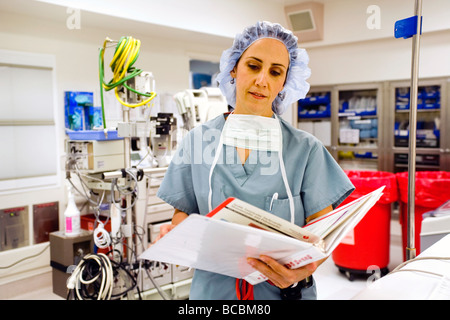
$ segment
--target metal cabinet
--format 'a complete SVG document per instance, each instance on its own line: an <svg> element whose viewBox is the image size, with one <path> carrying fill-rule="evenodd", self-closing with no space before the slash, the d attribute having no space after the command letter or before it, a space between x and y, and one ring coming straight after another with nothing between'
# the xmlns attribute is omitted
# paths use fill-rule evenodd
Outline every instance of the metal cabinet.
<svg viewBox="0 0 450 320"><path fill-rule="evenodd" d="M352 170L373 170L393 172L408 171L409 130L409 80L401 81L349 84L329 86L313 86L305 100L300 100L294 118L299 128L315 135L320 139L343 169ZM416 171L450 171L450 87L447 78L419 80L419 87L416 159Z"/></svg>
<svg viewBox="0 0 450 320"><path fill-rule="evenodd" d="M332 113L333 131L332 136L333 145L332 150L332 154L343 169L350 170L382 170L382 161L384 146L383 132L384 124L384 112L383 103L384 83L370 83L368 84L346 85L340 85L335 88Z"/></svg>
<svg viewBox="0 0 450 320"><path fill-rule="evenodd" d="M326 147L330 149L332 145L332 130L331 111L332 107L331 104L333 87L313 87L306 97L298 102L298 107L295 111L296 113L294 118L298 120L298 128L312 134L318 138Z"/></svg>
<svg viewBox="0 0 450 320"><path fill-rule="evenodd" d="M384 83L369 83L367 84L357 84L317 87L312 87L310 92L304 100L299 101L297 118L298 128L310 132L320 139L343 169L352 170L382 170L381 156L384 152L384 148L382 136L383 132L377 128L382 128L384 120L383 111Z"/></svg>
<svg viewBox="0 0 450 320"><path fill-rule="evenodd" d="M447 79L430 79L426 80L419 80L417 115L416 154L416 171L446 171L450 170L450 140L448 136L450 133L449 123L450 117L448 107L449 109L448 84ZM390 116L387 125L387 131L391 133L386 142L391 152L386 155L387 170L394 172L408 171L409 123L410 108L409 103L409 94L410 84L407 80L406 82L394 82L390 83L390 99L388 107Z"/></svg>

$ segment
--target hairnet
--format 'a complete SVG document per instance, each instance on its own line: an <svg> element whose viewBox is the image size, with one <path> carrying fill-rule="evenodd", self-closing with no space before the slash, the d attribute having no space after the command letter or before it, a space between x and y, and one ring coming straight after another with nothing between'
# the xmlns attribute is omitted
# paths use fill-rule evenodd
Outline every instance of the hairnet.
<svg viewBox="0 0 450 320"><path fill-rule="evenodd" d="M298 38L290 31L284 28L279 24L263 21L258 22L254 25L246 28L241 34L237 34L234 40L232 47L224 51L221 57L220 64L220 71L216 79L222 92L226 98L229 105L234 108L236 103L236 85L230 74L245 50L253 43L257 40L263 38L271 38L276 39L284 43L289 53L290 61L284 88L272 103L272 110L279 115L283 113L289 105L305 97L310 87L306 80L310 76L311 72L308 66L309 58L305 50L297 47Z"/></svg>

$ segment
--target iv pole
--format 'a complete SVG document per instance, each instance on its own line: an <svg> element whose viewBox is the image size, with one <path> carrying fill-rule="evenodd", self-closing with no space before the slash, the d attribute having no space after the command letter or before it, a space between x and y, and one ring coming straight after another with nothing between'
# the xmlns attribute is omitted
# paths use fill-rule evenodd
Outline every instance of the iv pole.
<svg viewBox="0 0 450 320"><path fill-rule="evenodd" d="M407 224L407 228L408 232L407 237L406 260L414 259L416 255L415 240L415 177L416 173L415 169L416 159L416 138L417 116L418 88L419 53L420 45L420 37L422 21L421 19L422 9L422 0L415 0L415 10L414 14L417 20L417 27L413 36L412 43L412 56L411 79L410 100L409 135L409 142L408 185L408 201Z"/></svg>

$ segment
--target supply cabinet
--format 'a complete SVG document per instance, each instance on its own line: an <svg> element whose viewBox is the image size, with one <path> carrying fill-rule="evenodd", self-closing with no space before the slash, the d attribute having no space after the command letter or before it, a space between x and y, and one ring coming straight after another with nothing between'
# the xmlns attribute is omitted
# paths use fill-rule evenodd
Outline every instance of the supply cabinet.
<svg viewBox="0 0 450 320"><path fill-rule="evenodd" d="M383 84L370 83L368 84L344 85L324 87L312 87L306 98L298 102L297 122L298 128L311 133L321 140L343 169L350 170L360 169L365 170L383 170L379 160L382 152L382 144L377 127L383 126L382 110Z"/></svg>
<svg viewBox="0 0 450 320"><path fill-rule="evenodd" d="M431 171L450 170L450 142L448 136L450 132L448 128L449 123L448 100L448 87L446 79L419 80L417 110L416 149L416 171ZM387 142L388 147L393 151L387 155L387 160L388 170L392 172L402 172L408 170L410 99L410 81L404 82L394 82L390 84L390 94L389 111L390 115L388 124L391 134Z"/></svg>
<svg viewBox="0 0 450 320"><path fill-rule="evenodd" d="M331 140L332 133L331 112L331 103L332 87L317 87L310 90L310 91L304 99L298 101L298 107L296 111L298 118L298 128L312 134L318 138L327 148L331 148L332 145Z"/></svg>
<svg viewBox="0 0 450 320"><path fill-rule="evenodd" d="M311 133L321 140L342 168L346 170L372 170L392 172L408 171L409 135L409 113L410 105L409 98L410 80L399 81L321 86L313 86L305 99L299 101L294 112L294 120L298 128ZM416 171L450 171L450 134L449 87L447 78L419 80L417 120L416 163Z"/></svg>
<svg viewBox="0 0 450 320"><path fill-rule="evenodd" d="M336 98L333 105L335 110L334 117L336 125L333 131L333 145L337 147L333 151L335 158L344 170L383 170L380 161L383 145L381 133L378 128L383 128L383 105L382 101L383 95L383 84L362 84L360 85L337 86L336 91Z"/></svg>

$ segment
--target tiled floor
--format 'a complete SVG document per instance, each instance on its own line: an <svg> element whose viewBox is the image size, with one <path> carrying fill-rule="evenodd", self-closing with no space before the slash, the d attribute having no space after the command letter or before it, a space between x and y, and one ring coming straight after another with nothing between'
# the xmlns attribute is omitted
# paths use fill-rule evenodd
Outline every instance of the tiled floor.
<svg viewBox="0 0 450 320"><path fill-rule="evenodd" d="M317 285L318 297L319 300L350 300L372 282L358 276L355 280L351 281L343 274L339 272L338 268L334 264L331 256L327 261L323 263L315 273L315 277ZM53 293L51 282L51 273L42 276L45 278L42 283L42 286L35 290L9 298L11 299L18 300L62 300L63 298ZM399 221L391 221L391 238L390 257L389 270L393 270L396 266L402 262L402 253L400 236L401 234Z"/></svg>

